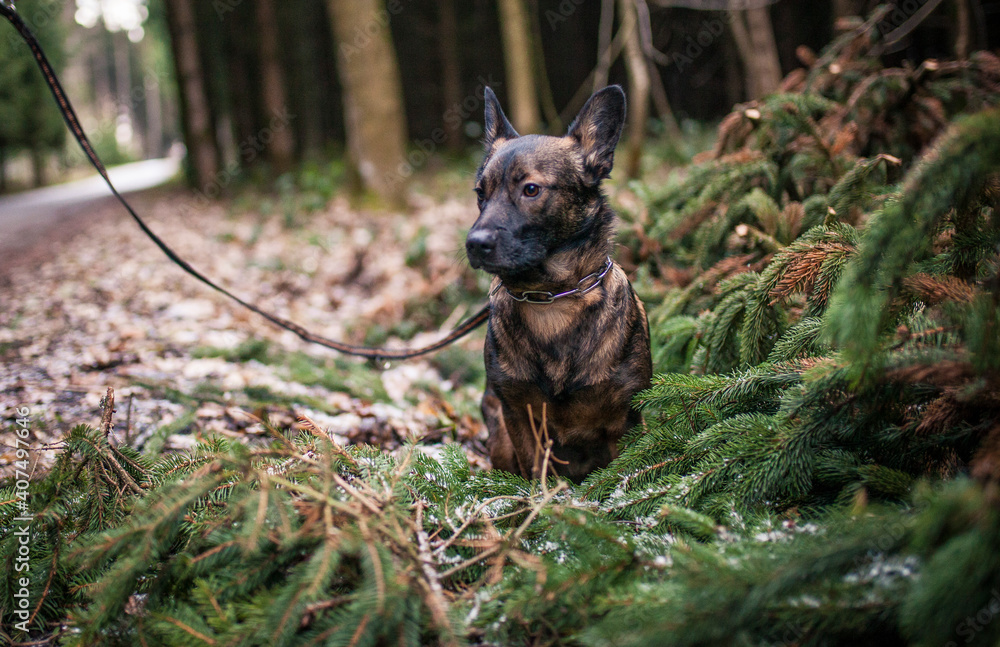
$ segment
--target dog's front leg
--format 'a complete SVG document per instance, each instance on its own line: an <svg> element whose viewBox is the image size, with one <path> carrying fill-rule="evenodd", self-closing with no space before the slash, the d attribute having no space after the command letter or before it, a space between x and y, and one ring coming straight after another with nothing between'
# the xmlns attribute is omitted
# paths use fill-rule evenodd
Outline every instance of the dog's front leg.
<svg viewBox="0 0 1000 647"><path fill-rule="evenodd" d="M483 397L481 407L484 421L488 431L487 445L493 468L502 470L528 477L529 473L522 470L515 448L508 430L502 404L488 383Z"/></svg>
<svg viewBox="0 0 1000 647"><path fill-rule="evenodd" d="M521 409L504 406L491 387L488 386L482 400L482 412L488 431L487 448L489 452L493 468L503 470L529 478L538 478L541 474L539 453L540 447L536 444L527 407Z"/></svg>

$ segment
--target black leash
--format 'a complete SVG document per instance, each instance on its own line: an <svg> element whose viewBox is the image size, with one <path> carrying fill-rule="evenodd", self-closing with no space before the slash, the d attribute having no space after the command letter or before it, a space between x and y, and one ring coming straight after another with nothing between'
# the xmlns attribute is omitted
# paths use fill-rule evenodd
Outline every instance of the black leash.
<svg viewBox="0 0 1000 647"><path fill-rule="evenodd" d="M385 349L350 345L315 334L292 322L264 310L253 304L249 303L212 281L179 256L151 230L113 185L104 166L94 150L69 100L39 43L9 0L0 0L0 12L15 28L29 47L48 85L71 132L92 164L107 184L112 193L127 211L146 235L161 249L168 258L198 280L276 325L292 332L305 341L323 346L345 354L359 356L376 360L402 360L424 355L440 349L452 343L483 324L489 318L489 304L454 329L451 333L439 341L419 349Z"/></svg>

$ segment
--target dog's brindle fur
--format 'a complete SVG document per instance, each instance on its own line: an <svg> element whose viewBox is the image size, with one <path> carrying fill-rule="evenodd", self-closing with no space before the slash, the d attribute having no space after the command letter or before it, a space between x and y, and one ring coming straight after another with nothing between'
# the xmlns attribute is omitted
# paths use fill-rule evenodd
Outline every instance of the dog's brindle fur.
<svg viewBox="0 0 1000 647"><path fill-rule="evenodd" d="M554 455L548 470L577 481L616 458L621 435L642 421L630 404L635 393L649 386L652 370L646 314L622 269L615 263L596 289L543 304L518 302L507 293L537 290L558 293L577 288L579 280L602 269L612 250L615 220L599 185L611 172L614 149L623 128L626 98L619 86L611 86L592 95L564 137L520 136L507 121L493 92L486 88L485 156L477 175L480 216L469 233L466 246L471 264L495 275L494 288L501 280L504 287L493 292L485 349L487 380L482 406L489 433L488 445L494 467L532 478L540 477L536 435L529 417L529 406L536 431L541 429L543 412Z"/></svg>

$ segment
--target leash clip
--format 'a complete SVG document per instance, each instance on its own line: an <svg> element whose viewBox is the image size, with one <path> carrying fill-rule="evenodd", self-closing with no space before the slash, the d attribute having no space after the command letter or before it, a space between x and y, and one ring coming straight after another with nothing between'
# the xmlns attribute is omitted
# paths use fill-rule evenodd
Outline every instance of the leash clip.
<svg viewBox="0 0 1000 647"><path fill-rule="evenodd" d="M577 294L585 294L599 286L613 265L613 263L609 255L602 270L590 274L581 279L576 288L563 292L554 294L548 291L534 290L527 290L520 293L520 296L504 286L501 281L490 293L490 299L503 287L509 296L516 301L524 303L545 305L553 303L557 299ZM584 282L593 281L590 285L583 287Z"/></svg>
<svg viewBox="0 0 1000 647"><path fill-rule="evenodd" d="M9 10L16 13L16 8L14 4L13 0L0 0L0 5Z"/></svg>

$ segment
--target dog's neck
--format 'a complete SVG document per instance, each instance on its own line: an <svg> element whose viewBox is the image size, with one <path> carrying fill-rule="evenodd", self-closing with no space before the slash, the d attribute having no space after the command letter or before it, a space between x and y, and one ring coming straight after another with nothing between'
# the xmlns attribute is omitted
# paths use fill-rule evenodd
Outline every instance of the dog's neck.
<svg viewBox="0 0 1000 647"><path fill-rule="evenodd" d="M596 244L585 250L575 249L557 253L549 257L543 265L543 274L537 285L516 288L542 290L558 293L576 288L581 280L588 276L600 273L604 268L611 251L611 243L609 239L600 245ZM507 286L513 290L515 286Z"/></svg>
<svg viewBox="0 0 1000 647"><path fill-rule="evenodd" d="M615 225L615 213L603 202L599 207L590 227L561 249L553 250L537 270L526 276L508 277L500 277L505 287L512 292L535 291L549 292L556 294L576 288L581 280L588 276L602 271L613 250L613 240Z"/></svg>

